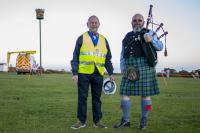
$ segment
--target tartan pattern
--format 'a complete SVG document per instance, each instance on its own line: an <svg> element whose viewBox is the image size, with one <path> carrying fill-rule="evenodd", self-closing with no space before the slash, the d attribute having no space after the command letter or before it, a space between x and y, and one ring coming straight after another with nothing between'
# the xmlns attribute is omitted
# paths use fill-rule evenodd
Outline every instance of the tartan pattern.
<svg viewBox="0 0 200 133"><path fill-rule="evenodd" d="M140 75L139 80L135 81L131 81L127 79L127 78L123 76L121 81L120 88L120 95L124 95L128 96L132 95L139 96L150 96L154 95L159 94L159 90L157 81L156 76L156 72L155 67L149 67L149 64L148 66L146 58L142 57L130 57L126 59L125 60L125 66L126 70L129 66L133 66L139 69L139 73Z"/></svg>

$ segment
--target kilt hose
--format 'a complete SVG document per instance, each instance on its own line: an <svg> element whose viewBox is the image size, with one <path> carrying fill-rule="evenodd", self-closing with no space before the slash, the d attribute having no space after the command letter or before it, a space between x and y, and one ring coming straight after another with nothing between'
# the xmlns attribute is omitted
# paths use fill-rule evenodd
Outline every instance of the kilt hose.
<svg viewBox="0 0 200 133"><path fill-rule="evenodd" d="M125 63L126 70L129 66L133 66L139 70L139 80L135 81L131 81L124 76L122 78L120 86L120 95L124 95L129 96L133 95L136 96L150 96L154 95L159 94L159 90L157 81L156 76L156 72L155 67L150 67L147 63L147 61L145 57L130 57L126 59L124 59Z"/></svg>

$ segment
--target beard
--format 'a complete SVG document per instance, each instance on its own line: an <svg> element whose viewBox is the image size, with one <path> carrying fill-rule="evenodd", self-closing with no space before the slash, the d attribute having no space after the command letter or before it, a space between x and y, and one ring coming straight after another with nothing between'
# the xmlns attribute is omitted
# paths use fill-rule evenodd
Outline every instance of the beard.
<svg viewBox="0 0 200 133"><path fill-rule="evenodd" d="M133 31L136 32L140 32L142 30L143 26L144 25L133 25L135 26L131 26L133 27Z"/></svg>
<svg viewBox="0 0 200 133"><path fill-rule="evenodd" d="M92 33L96 33L98 29L99 28L92 28L90 30Z"/></svg>
<svg viewBox="0 0 200 133"><path fill-rule="evenodd" d="M142 29L143 28L139 26L135 26L134 28L133 26L133 31L136 32L140 32Z"/></svg>

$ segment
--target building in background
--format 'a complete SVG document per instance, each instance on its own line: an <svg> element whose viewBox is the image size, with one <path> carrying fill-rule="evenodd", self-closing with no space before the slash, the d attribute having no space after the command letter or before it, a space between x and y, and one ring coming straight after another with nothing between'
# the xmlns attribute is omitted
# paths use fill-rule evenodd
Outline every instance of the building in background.
<svg viewBox="0 0 200 133"><path fill-rule="evenodd" d="M8 71L8 67L6 63L0 63L0 72L7 72Z"/></svg>

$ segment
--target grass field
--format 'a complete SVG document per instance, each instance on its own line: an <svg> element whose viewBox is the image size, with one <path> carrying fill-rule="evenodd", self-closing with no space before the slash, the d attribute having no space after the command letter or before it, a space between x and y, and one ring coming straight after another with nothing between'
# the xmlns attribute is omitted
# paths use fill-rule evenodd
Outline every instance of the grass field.
<svg viewBox="0 0 200 133"><path fill-rule="evenodd" d="M188 78L171 78L167 80L167 85L166 87L162 78L159 79L161 91L160 95L152 97L153 101L153 106L149 118L148 127L144 132L137 129L139 123L140 111L140 97L132 97L131 122L131 128L121 129L113 129L112 126L120 121L121 111L119 107L120 100L119 91L114 95L110 96L102 94L102 98L103 106L102 104L103 117L102 121L110 128L106 129L96 129L92 127L91 96L90 94L88 98L88 114L87 127L83 129L75 130L70 129L70 126L76 122L77 92L76 85L72 82L70 74L45 74L41 76L31 76L29 81L28 79L28 75L17 75L13 73L0 73L0 133L68 133L72 132L77 133L132 133L140 132L149 133L200 133L200 80ZM116 76L116 81L119 90L120 76Z"/></svg>

